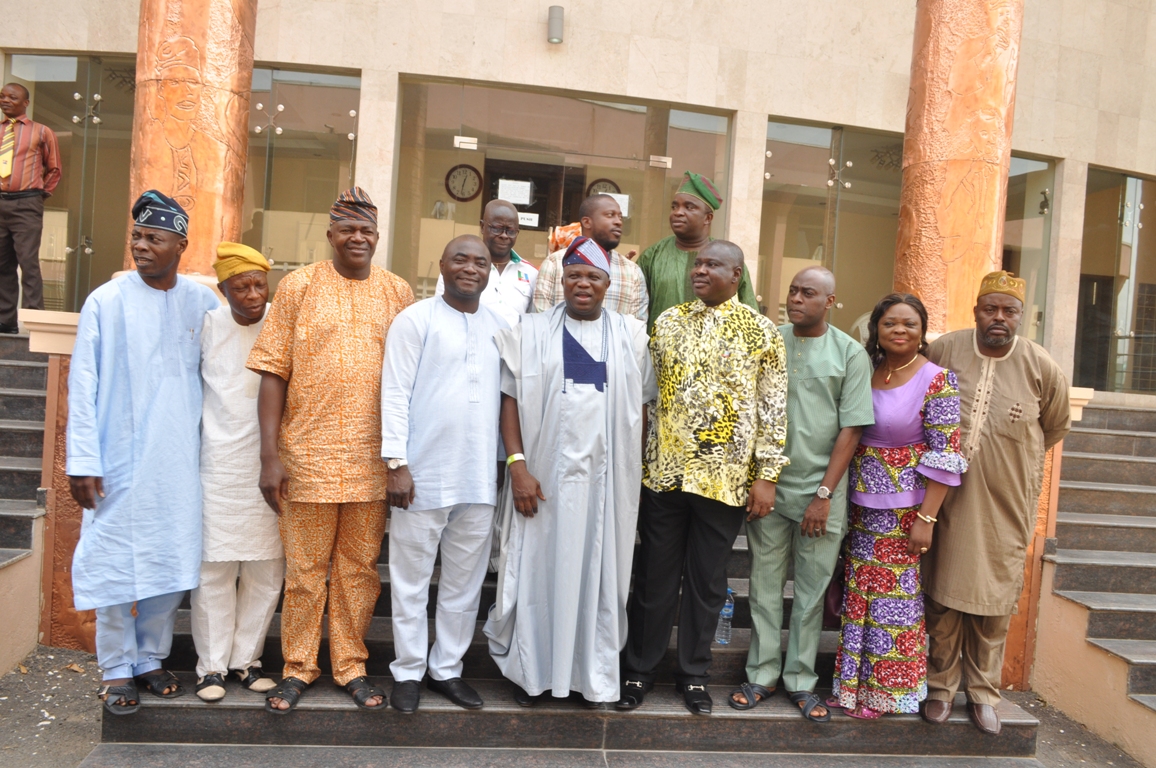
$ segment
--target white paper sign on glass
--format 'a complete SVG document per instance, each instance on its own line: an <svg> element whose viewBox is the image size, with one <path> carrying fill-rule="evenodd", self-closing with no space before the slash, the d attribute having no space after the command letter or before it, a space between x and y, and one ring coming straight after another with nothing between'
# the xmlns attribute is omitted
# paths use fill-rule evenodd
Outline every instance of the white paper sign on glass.
<svg viewBox="0 0 1156 768"><path fill-rule="evenodd" d="M532 190L530 181L520 181L508 179L500 179L498 187L498 198L509 202L515 205L529 205L531 202L531 194Z"/></svg>
<svg viewBox="0 0 1156 768"><path fill-rule="evenodd" d="M614 199L619 205L623 217L628 219L629 215L630 196L626 194L609 193L605 193Z"/></svg>
<svg viewBox="0 0 1156 768"><path fill-rule="evenodd" d="M519 212L518 216L519 220L519 226L532 227L537 227L539 220L539 214L535 213L529 213Z"/></svg>

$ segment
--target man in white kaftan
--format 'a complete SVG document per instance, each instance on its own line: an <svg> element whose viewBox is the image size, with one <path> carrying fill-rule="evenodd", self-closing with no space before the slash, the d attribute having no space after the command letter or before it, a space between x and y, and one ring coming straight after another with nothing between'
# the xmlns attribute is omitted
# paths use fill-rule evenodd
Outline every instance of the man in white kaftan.
<svg viewBox="0 0 1156 768"><path fill-rule="evenodd" d="M478 237L462 236L447 244L440 262L444 293L409 306L395 318L388 332L382 375L382 456L389 470L388 491L392 514L388 533L392 618L396 658L390 666L395 682L390 704L402 713L417 710L422 677L428 672L427 686L465 709L481 708L483 699L462 679L462 659L475 633L481 591L490 553L496 495L501 366L493 335L509 326L499 313L480 301L488 279L492 279L489 252ZM439 546L442 553L437 599L434 646L429 648L427 608L430 583Z"/></svg>
<svg viewBox="0 0 1156 768"><path fill-rule="evenodd" d="M520 688L514 699L526 707L547 691L562 699L575 691L591 704L619 699L619 654L626 641L626 611L641 479L641 448L645 403L657 396L644 322L601 308L609 281L609 260L603 248L584 236L572 243L563 262L564 302L543 313L524 316L519 325L496 336L502 359L502 436L508 451L510 472L500 507L501 548L497 602L491 609L484 629L493 656L504 675Z"/></svg>
<svg viewBox="0 0 1156 768"><path fill-rule="evenodd" d="M169 652L176 612L184 592L197 586L201 562L202 506L199 467L202 392L199 371L201 329L206 312L220 305L213 291L176 273L186 242L187 216L175 201L151 190L134 203L131 252L138 270L95 289L82 307L70 369L66 467L73 496L84 510L80 537L72 563L75 607L79 610L96 609L97 661L104 671L106 709L118 715L136 711L134 677L157 695L178 695L181 689L170 672L158 672Z"/></svg>
<svg viewBox="0 0 1156 768"><path fill-rule="evenodd" d="M201 372L204 390L200 471L203 497L203 544L200 586L191 593L191 629L197 653L197 695L206 701L216 701L225 696L224 679L232 669L246 688L261 693L274 687L274 682L262 674L260 657L280 593L284 572L284 555L276 515L260 493L260 439L257 405L260 375L245 368L247 359L262 327L267 309L269 263L259 252L245 245L223 242L218 247L214 269L228 304L206 314L201 337Z"/></svg>

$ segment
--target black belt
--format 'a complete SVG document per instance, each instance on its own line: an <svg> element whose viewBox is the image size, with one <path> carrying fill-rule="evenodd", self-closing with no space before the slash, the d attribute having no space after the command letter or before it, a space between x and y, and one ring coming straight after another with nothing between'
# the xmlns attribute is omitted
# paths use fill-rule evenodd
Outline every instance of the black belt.
<svg viewBox="0 0 1156 768"><path fill-rule="evenodd" d="M21 190L23 191L8 192L0 191L0 199L18 199L39 196L43 197L43 190Z"/></svg>

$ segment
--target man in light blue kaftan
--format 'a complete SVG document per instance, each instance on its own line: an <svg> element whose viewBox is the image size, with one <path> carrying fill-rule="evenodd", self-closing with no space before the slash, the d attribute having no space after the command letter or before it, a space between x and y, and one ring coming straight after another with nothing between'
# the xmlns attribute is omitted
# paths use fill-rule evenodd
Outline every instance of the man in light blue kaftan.
<svg viewBox="0 0 1156 768"><path fill-rule="evenodd" d="M115 715L135 711L133 678L160 696L178 695L181 689L171 673L159 671L170 647L176 612L184 592L198 586L201 556L202 498L199 475L199 455L202 394L199 370L200 336L205 314L221 304L210 289L176 274L187 231L187 216L176 202L156 192L148 192L133 206L132 254L138 270L95 289L82 308L69 378L69 417L67 435L67 469L74 497L84 509L80 539L73 560L73 588L77 610L96 609L97 661L104 671L106 708Z"/></svg>

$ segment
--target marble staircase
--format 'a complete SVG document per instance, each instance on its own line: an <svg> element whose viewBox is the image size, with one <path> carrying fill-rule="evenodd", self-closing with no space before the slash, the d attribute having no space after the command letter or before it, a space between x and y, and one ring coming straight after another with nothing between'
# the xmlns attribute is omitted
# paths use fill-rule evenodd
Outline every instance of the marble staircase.
<svg viewBox="0 0 1156 768"><path fill-rule="evenodd" d="M47 377L47 357L29 352L27 335L0 335L0 571L32 555L35 520L43 515L43 510L38 508L37 497L41 474Z"/></svg>

